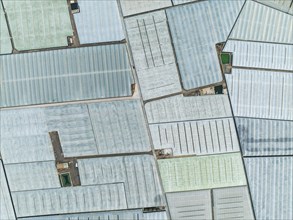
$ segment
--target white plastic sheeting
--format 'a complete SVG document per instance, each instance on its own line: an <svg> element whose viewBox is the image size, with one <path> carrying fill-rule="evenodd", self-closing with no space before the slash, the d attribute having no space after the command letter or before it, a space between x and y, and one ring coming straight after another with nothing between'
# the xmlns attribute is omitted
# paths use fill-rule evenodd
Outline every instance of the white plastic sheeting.
<svg viewBox="0 0 293 220"><path fill-rule="evenodd" d="M15 49L20 50L27 50L48 48L63 47L68 46L67 37L73 35L73 33L67 2L63 0L46 1L42 0L34 1L36 0L2 0L1 3L3 3L9 21L9 25L14 43Z"/></svg>
<svg viewBox="0 0 293 220"><path fill-rule="evenodd" d="M125 19L126 25L134 60L142 95L145 100L180 92L181 91L181 87L179 79L179 74L177 70L175 59L170 39L166 16L164 11L159 11L157 12L149 13L142 15L132 17Z"/></svg>
<svg viewBox="0 0 293 220"><path fill-rule="evenodd" d="M222 81L221 70L215 44L226 41L232 27L243 5L244 1L224 0L226 1L202 1L187 5L170 8L166 10L171 33L175 50L178 65L184 89L188 90L220 82Z"/></svg>
<svg viewBox="0 0 293 220"><path fill-rule="evenodd" d="M12 192L16 191L33 190L42 189L57 188L61 187L57 171L55 164L55 161L50 161L46 162L23 163L17 164L7 164L5 165L7 176L8 181Z"/></svg>
<svg viewBox="0 0 293 220"><path fill-rule="evenodd" d="M0 39L0 54L7 54L12 52L12 46L9 33L7 24L4 12L2 6L2 4L0 4Z"/></svg>
<svg viewBox="0 0 293 220"><path fill-rule="evenodd" d="M86 212L103 211L119 209L126 209L127 205L123 183L116 183L114 184L110 184L86 186L64 187L57 189L50 189L29 191L13 192L12 195L16 210L17 216L20 217L40 215L48 215L72 213Z"/></svg>
<svg viewBox="0 0 293 220"><path fill-rule="evenodd" d="M224 118L226 119L203 120L199 121L195 121L173 122L160 124L150 124L150 128L153 142L156 149L172 148L174 156L181 155L189 155L193 154L200 155L220 153L234 152L239 151L239 146L236 132L233 120L232 118Z"/></svg>
<svg viewBox="0 0 293 220"><path fill-rule="evenodd" d="M212 210L211 191L209 190L202 190L198 191L179 192L171 193L167 193L166 195L170 212L171 214L171 219L177 220L181 219L188 220L193 220L212 219Z"/></svg>
<svg viewBox="0 0 293 220"><path fill-rule="evenodd" d="M5 176L3 167L2 160L0 160L0 219L7 220L15 220L16 218L14 213L12 201L10 195L9 189L7 183L6 177Z"/></svg>
<svg viewBox="0 0 293 220"><path fill-rule="evenodd" d="M120 101L104 102L93 104L89 104L88 107L91 120L99 154L131 153L132 152L147 152L151 150L149 139L147 131L147 126L144 117L140 101L138 100L129 100L125 101Z"/></svg>
<svg viewBox="0 0 293 220"><path fill-rule="evenodd" d="M238 132L240 142L242 150L244 156L253 156L292 155L293 153L293 121L271 120L260 119L244 118L236 118L236 124Z"/></svg>
<svg viewBox="0 0 293 220"><path fill-rule="evenodd" d="M213 194L213 203L214 215L214 219L232 219L253 220L254 218L252 204L251 205L250 197L247 186L243 186L239 187L231 187L224 189L214 189L212 190Z"/></svg>
<svg viewBox="0 0 293 220"><path fill-rule="evenodd" d="M90 47L86 47L62 50L46 51L35 53L29 53L13 55L1 56L0 61L2 65L0 78L2 81L0 106L4 107L26 105L51 103L113 97L132 96L131 86L134 82L125 45L111 45Z"/></svg>
<svg viewBox="0 0 293 220"><path fill-rule="evenodd" d="M1 153L5 163L15 163L39 161L49 161L54 160L53 149L49 135L50 131L58 131L59 136L63 152L66 157L85 156L103 154L109 154L139 152L149 152L151 149L145 120L143 115L141 103L136 99L130 100L92 103L90 104L80 104L66 105L51 107L45 107L20 109L13 109L1 110Z"/></svg>
<svg viewBox="0 0 293 220"><path fill-rule="evenodd" d="M137 210L127 210L119 211L97 212L89 213L75 214L59 215L51 216L35 217L27 218L23 218L26 220L65 220L63 219L70 220L168 220L166 211L158 212L153 212L143 213L141 209Z"/></svg>
<svg viewBox="0 0 293 220"><path fill-rule="evenodd" d="M81 183L82 185L114 183L123 183L125 190L128 208L151 207L164 206L162 190L160 186L158 174L157 172L154 158L150 155L142 155L140 156L110 157L105 158L83 159L78 161Z"/></svg>
<svg viewBox="0 0 293 220"><path fill-rule="evenodd" d="M236 67L261 68L267 69L282 70L293 71L293 45L268 43L242 41L228 40L225 46L224 51L233 53L233 66Z"/></svg>
<svg viewBox="0 0 293 220"><path fill-rule="evenodd" d="M96 155L98 154L98 151L93 129L90 118L87 104L76 104L72 105L65 105L47 108L44 110L46 117L46 122L48 129L47 131L58 131L59 136L63 152L65 157Z"/></svg>
<svg viewBox="0 0 293 220"><path fill-rule="evenodd" d="M240 153L230 153L228 154L222 154L203 156L181 157L164 159L158 160L158 163L161 175L162 182L165 192L174 192L196 190L216 188L237 186L246 185L246 178Z"/></svg>
<svg viewBox="0 0 293 220"><path fill-rule="evenodd" d="M77 0L80 8L80 13L74 14L74 18L77 29L79 40L81 44L85 44L105 42L120 41L125 39L120 16L117 3L115 0Z"/></svg>
<svg viewBox="0 0 293 220"><path fill-rule="evenodd" d="M172 4L171 0L151 0L144 1L146 0L141 1L133 0L120 0L121 5L123 14L123 16L127 16L135 14L137 14L154 10L166 7L172 6Z"/></svg>
<svg viewBox="0 0 293 220"><path fill-rule="evenodd" d="M256 219L293 219L293 157L261 157L259 158L244 158L245 165L254 209L256 217Z"/></svg>
<svg viewBox="0 0 293 220"><path fill-rule="evenodd" d="M0 113L1 127L1 136L0 141L1 153L3 160L5 164L12 163L17 163L39 161L51 161L55 159L51 142L48 132L48 128L46 125L46 116L43 109L39 108L40 109L28 109L6 110L1 109Z"/></svg>
<svg viewBox="0 0 293 220"><path fill-rule="evenodd" d="M236 116L273 119L293 120L293 74L284 72L263 71L246 69L239 69L233 68L232 74L226 74L226 78L234 114Z"/></svg>
<svg viewBox="0 0 293 220"><path fill-rule="evenodd" d="M186 3L198 1L199 0L172 0L172 1L174 5L178 5Z"/></svg>
<svg viewBox="0 0 293 220"><path fill-rule="evenodd" d="M256 0L259 2L263 4L267 5L271 7L282 11L286 13L288 13L292 15L293 15L293 12L292 1L288 0Z"/></svg>
<svg viewBox="0 0 293 220"><path fill-rule="evenodd" d="M228 97L227 95L208 95L206 96L195 96L191 97L175 96L162 99L146 103L145 107L148 120L149 124L155 123L159 123L177 121L208 119L216 118L231 117L232 115L231 109Z"/></svg>
<svg viewBox="0 0 293 220"><path fill-rule="evenodd" d="M242 11L231 33L230 38L233 39L240 39L245 40L260 41L280 43L293 44L293 16L274 9L254 1L246 1Z"/></svg>

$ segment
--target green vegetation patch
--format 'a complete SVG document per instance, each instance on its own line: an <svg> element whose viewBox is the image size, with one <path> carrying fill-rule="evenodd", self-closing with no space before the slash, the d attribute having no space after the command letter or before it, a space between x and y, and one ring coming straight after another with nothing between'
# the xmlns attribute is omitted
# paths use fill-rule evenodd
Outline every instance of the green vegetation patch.
<svg viewBox="0 0 293 220"><path fill-rule="evenodd" d="M215 94L223 94L223 86L221 85L217 86L214 87L215 91Z"/></svg>
<svg viewBox="0 0 293 220"><path fill-rule="evenodd" d="M62 187L65 187L72 186L71 178L69 173L63 173L62 175L61 173L59 177L61 182Z"/></svg>
<svg viewBox="0 0 293 220"><path fill-rule="evenodd" d="M228 53L223 53L222 52L221 57L222 64L230 64L230 54Z"/></svg>

